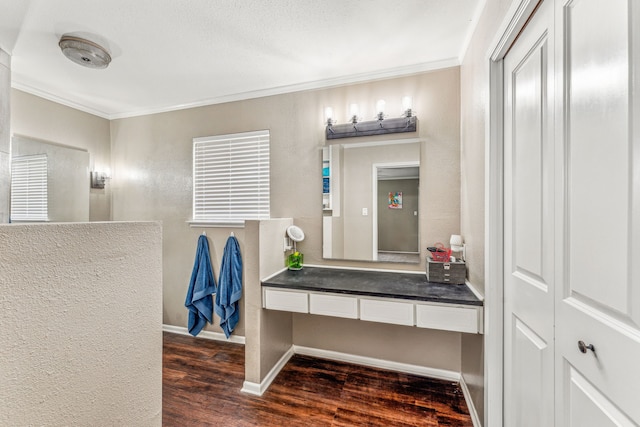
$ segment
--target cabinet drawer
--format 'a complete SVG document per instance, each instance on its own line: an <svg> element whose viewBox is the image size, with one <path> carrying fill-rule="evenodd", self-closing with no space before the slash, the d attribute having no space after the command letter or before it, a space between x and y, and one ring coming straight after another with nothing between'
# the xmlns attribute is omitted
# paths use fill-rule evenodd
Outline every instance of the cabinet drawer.
<svg viewBox="0 0 640 427"><path fill-rule="evenodd" d="M346 318L357 319L358 317L358 300L356 297L342 296L327 294L310 294L310 313L315 314Z"/></svg>
<svg viewBox="0 0 640 427"><path fill-rule="evenodd" d="M412 326L414 325L414 305L410 303L388 301L384 300L360 299L360 319L370 321Z"/></svg>
<svg viewBox="0 0 640 427"><path fill-rule="evenodd" d="M416 305L416 326L426 328L463 332L472 333L479 333L479 310L476 308L468 308L449 306L423 305Z"/></svg>
<svg viewBox="0 0 640 427"><path fill-rule="evenodd" d="M304 313L308 313L308 294L304 292L286 291L270 289L265 289L264 294L264 308L276 310Z"/></svg>

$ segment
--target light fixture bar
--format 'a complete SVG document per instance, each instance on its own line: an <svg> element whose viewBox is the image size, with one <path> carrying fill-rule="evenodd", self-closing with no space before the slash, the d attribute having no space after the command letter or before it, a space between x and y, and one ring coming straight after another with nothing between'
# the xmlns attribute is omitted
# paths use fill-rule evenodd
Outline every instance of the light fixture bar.
<svg viewBox="0 0 640 427"><path fill-rule="evenodd" d="M367 136L409 132L417 132L417 116L409 116L411 117L390 118L388 119L358 122L356 128L353 123L327 125L326 130L326 140L345 138Z"/></svg>

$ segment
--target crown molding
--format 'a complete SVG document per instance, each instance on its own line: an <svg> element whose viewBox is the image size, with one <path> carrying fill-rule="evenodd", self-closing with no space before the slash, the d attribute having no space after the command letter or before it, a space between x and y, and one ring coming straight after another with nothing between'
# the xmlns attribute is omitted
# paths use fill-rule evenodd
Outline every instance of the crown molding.
<svg viewBox="0 0 640 427"><path fill-rule="evenodd" d="M12 79L11 87L13 88L39 97L77 110L103 118L111 121L111 116L107 113L87 106L60 96L51 93L20 82Z"/></svg>
<svg viewBox="0 0 640 427"><path fill-rule="evenodd" d="M12 81L12 87L27 93L91 114L110 120L129 118L213 105L296 92L330 88L407 76L459 66L460 62L459 58L449 58L443 60L387 69L369 73L365 73L284 86L213 97L193 102L154 108L108 113L34 87L23 83L18 80Z"/></svg>

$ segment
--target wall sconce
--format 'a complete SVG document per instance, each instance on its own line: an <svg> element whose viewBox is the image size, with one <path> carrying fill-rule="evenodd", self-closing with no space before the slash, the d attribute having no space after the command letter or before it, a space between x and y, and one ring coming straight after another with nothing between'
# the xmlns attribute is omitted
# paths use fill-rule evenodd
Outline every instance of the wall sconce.
<svg viewBox="0 0 640 427"><path fill-rule="evenodd" d="M107 172L100 172L94 171L90 173L90 180L91 188L104 189L105 187L106 181L110 179L111 178Z"/></svg>
<svg viewBox="0 0 640 427"><path fill-rule="evenodd" d="M358 104L351 104L348 123L342 124L336 124L334 120L326 122L326 140L345 138L367 136L409 132L416 132L417 128L417 118L412 110L411 103L411 97L404 97L402 101L404 112L402 117L394 118L386 118L385 111L386 103L383 99L376 102L376 120L368 121L360 121Z"/></svg>

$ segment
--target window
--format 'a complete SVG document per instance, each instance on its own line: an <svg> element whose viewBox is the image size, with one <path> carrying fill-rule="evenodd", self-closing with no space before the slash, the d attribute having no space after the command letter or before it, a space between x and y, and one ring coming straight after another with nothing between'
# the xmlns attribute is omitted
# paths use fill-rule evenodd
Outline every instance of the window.
<svg viewBox="0 0 640 427"><path fill-rule="evenodd" d="M216 223L232 225L243 224L244 220L269 218L270 212L269 200L270 196L269 169L269 130L199 138L193 138L193 222Z"/></svg>
<svg viewBox="0 0 640 427"><path fill-rule="evenodd" d="M47 154L37 154L39 155L19 156L12 158L11 165L11 211L10 216L12 221L48 221Z"/></svg>

